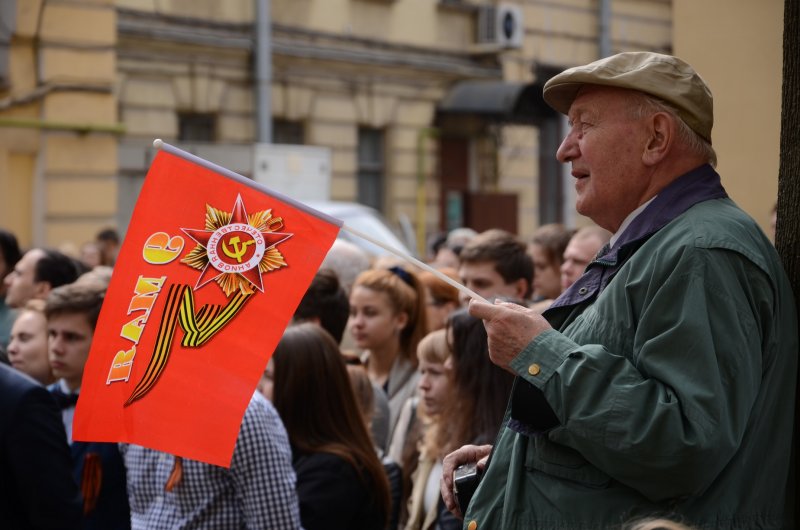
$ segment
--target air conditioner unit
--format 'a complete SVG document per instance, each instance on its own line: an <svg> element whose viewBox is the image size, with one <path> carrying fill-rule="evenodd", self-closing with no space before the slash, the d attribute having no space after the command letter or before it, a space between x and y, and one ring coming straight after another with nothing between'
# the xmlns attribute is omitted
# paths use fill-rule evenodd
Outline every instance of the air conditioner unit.
<svg viewBox="0 0 800 530"><path fill-rule="evenodd" d="M500 4L496 6L481 6L478 15L478 31L477 40L479 44L491 44L506 48L521 48L523 41L524 30L522 12L520 6L509 4Z"/></svg>

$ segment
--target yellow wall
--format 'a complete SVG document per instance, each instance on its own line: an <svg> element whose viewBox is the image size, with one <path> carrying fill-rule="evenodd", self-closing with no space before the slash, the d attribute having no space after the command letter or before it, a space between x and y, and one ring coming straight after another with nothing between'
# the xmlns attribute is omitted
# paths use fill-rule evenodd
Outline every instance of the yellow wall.
<svg viewBox="0 0 800 530"><path fill-rule="evenodd" d="M766 229L769 225L770 212L776 200L779 154L782 62L783 0L761 0L754 2L747 0L674 0L674 53L692 64L710 86L714 97L715 123L711 138L719 159L718 169L731 197Z"/></svg>
<svg viewBox="0 0 800 530"><path fill-rule="evenodd" d="M96 129L115 127L117 119L117 103L113 88L115 77L116 14L112 0L79 0L53 3L18 0L15 32L10 51L10 88L0 95L0 226L14 232L23 246L60 246L70 244L73 248L92 239L100 229L114 224L117 207L117 140L111 133ZM25 120L25 128L10 120Z"/></svg>
<svg viewBox="0 0 800 530"><path fill-rule="evenodd" d="M221 22L244 23L251 23L254 17L255 0L113 0L114 5L119 8L148 12L153 12L165 15L211 20Z"/></svg>
<svg viewBox="0 0 800 530"><path fill-rule="evenodd" d="M472 40L464 37L472 34L473 29L463 11L444 8L435 0L378 1L373 0L271 0L274 23L289 25L327 33L373 39L398 44L444 47L460 49L473 44Z"/></svg>

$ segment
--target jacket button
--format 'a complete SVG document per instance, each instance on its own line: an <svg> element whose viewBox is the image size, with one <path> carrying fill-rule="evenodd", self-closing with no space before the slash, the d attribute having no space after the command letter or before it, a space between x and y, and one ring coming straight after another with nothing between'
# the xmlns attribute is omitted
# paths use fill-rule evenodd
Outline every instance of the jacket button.
<svg viewBox="0 0 800 530"><path fill-rule="evenodd" d="M470 521L467 527L467 530L477 530L478 525L476 521L475 520L471 520L473 521Z"/></svg>
<svg viewBox="0 0 800 530"><path fill-rule="evenodd" d="M578 293L581 295L585 295L588 291L589 290L585 287L583 287L579 289Z"/></svg>
<svg viewBox="0 0 800 530"><path fill-rule="evenodd" d="M528 373L533 376L537 376L540 372L541 370L541 366L536 363L534 363L530 365L528 369Z"/></svg>

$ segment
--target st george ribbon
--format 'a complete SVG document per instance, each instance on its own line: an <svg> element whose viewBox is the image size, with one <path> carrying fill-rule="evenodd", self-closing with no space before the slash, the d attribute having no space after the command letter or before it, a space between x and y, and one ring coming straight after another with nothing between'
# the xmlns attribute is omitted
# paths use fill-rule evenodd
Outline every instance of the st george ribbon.
<svg viewBox="0 0 800 530"><path fill-rule="evenodd" d="M160 148L148 172L123 243L97 324L74 418L73 435L76 440L134 443L183 457L229 467L243 415L266 364L301 299L342 226L342 222L246 178L157 140Z"/></svg>

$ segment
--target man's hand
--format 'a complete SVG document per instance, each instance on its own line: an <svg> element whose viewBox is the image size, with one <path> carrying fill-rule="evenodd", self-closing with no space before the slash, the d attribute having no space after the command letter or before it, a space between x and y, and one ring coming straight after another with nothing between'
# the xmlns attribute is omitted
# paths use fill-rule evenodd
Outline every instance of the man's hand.
<svg viewBox="0 0 800 530"><path fill-rule="evenodd" d="M482 319L486 328L488 337L489 354L493 363L502 368L511 371L509 364L534 338L551 327L545 319L535 311L517 304L504 302L497 302L493 305L473 300L469 304L469 315Z"/></svg>
<svg viewBox="0 0 800 530"><path fill-rule="evenodd" d="M456 468L466 463L477 462L478 468L482 470L485 468L487 460L492 448L491 445L476 446L474 445L467 445L460 448L446 456L443 461L443 467L442 478L440 484L441 494L447 508L452 513L461 520L463 516L453 493L453 474Z"/></svg>

